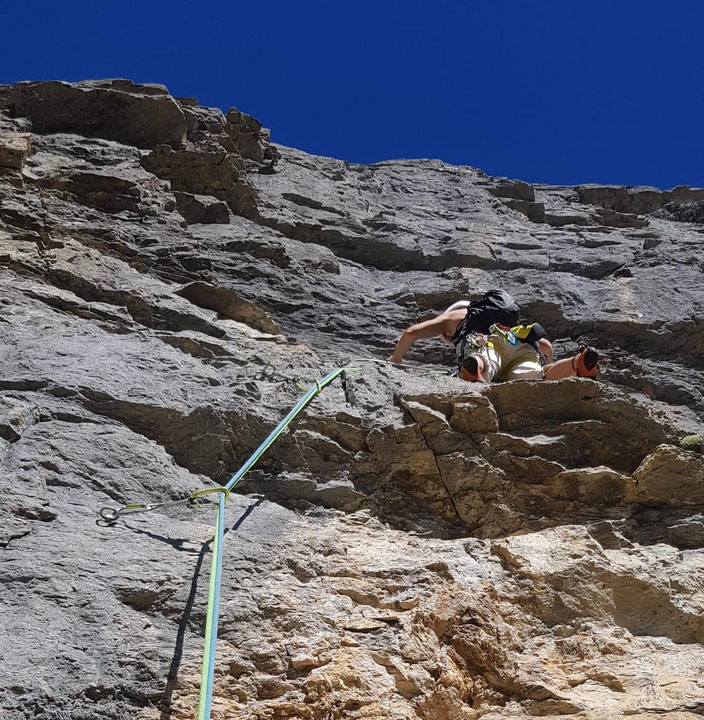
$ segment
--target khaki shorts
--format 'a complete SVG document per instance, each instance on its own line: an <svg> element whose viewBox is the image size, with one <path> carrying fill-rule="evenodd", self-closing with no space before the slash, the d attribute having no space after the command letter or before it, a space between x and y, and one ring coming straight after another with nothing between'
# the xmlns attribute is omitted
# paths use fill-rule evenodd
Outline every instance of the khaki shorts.
<svg viewBox="0 0 704 720"><path fill-rule="evenodd" d="M506 381L518 379L542 379L543 373L539 355L531 345L518 341L512 333L496 334L488 335L488 343L472 354L483 357L486 367L483 375L486 382L497 381Z"/></svg>

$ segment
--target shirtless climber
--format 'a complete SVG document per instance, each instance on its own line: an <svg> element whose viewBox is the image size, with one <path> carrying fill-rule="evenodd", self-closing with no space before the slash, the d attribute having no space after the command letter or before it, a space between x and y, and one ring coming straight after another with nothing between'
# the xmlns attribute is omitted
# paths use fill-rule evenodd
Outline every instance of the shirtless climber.
<svg viewBox="0 0 704 720"><path fill-rule="evenodd" d="M454 345L458 364L458 376L469 381L483 381L521 379L545 379L552 380L575 376L594 377L598 370L598 354L593 347L583 348L576 356L553 362L552 346L540 324L518 325L519 311L514 299L506 291L495 290L487 292L480 300L471 303L460 300L436 318L412 326L404 332L389 360L395 363L402 363L404 355L417 340L437 336Z"/></svg>

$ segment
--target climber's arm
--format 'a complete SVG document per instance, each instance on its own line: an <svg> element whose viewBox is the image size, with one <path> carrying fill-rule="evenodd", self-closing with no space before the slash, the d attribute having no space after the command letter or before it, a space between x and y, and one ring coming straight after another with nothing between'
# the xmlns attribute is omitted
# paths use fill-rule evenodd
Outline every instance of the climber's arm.
<svg viewBox="0 0 704 720"><path fill-rule="evenodd" d="M447 333L452 320L447 314L443 314L435 318L412 326L407 329L400 338L394 351L388 361L395 363L402 363L404 355L417 340L428 338Z"/></svg>

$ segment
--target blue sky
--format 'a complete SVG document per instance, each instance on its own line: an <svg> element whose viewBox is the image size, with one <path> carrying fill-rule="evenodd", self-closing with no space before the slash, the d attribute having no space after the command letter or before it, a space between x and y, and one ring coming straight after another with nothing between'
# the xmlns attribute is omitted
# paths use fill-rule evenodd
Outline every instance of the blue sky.
<svg viewBox="0 0 704 720"><path fill-rule="evenodd" d="M503 0L303 1L157 2L42 1L3 3L3 42L0 46L0 84L27 79L75 79L121 77L166 84L174 95L197 96L202 104L243 109L271 128L274 141L357 163L404 157L431 157L482 168L487 173L556 184L601 183L704 186L704 3L699 0Z"/></svg>

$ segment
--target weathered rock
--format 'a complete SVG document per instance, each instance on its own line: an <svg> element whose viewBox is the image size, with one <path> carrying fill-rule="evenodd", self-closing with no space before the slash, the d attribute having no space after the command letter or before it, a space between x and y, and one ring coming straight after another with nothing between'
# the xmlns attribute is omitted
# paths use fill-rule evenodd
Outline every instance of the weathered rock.
<svg viewBox="0 0 704 720"><path fill-rule="evenodd" d="M94 717L175 720L197 715L213 507L174 506L124 517L111 528L94 524L100 507L176 499L229 478L316 379L335 366L350 365L270 447L228 500L213 717L508 720L545 715L601 720L616 717L698 718L704 693L703 457L679 438L702 434L704 363L699 227L646 210L656 203L699 203L693 190L599 189L529 185L434 161L393 161L363 167L287 149L275 172L253 172L272 151L266 131L246 114L199 107L194 99L171 100L165 88L109 79L76 85L33 84L32 97L78 93L70 131L34 135L23 171L0 176L0 463L0 705L11 720L87 720ZM418 343L402 369L383 362L404 327L495 285L512 291L527 319L546 326L559 357L575 353L581 341L599 346L602 379L474 385L430 371L451 366L451 353L435 339ZM143 130L158 146L101 137L103 112L117 96L128 97L133 118L159 102L182 113L188 144L170 147L159 122ZM229 217L229 225L182 221L191 200ZM25 133L29 120L2 112L16 89L0 89L0 130Z"/></svg>
<svg viewBox="0 0 704 720"><path fill-rule="evenodd" d="M185 150L175 151L167 145L159 145L156 149L142 159L142 164L149 172L171 181L172 189L206 195L229 194L241 176L236 161L223 150L211 153Z"/></svg>
<svg viewBox="0 0 704 720"><path fill-rule="evenodd" d="M585 226L597 224L596 213L586 212L571 209L567 211L557 210L545 213L545 222L554 227L561 227L567 225L578 225Z"/></svg>
<svg viewBox="0 0 704 720"><path fill-rule="evenodd" d="M232 107L228 112L226 118L227 123L226 128L239 152L243 157L261 164L265 159L265 152L269 146L269 134L255 118Z"/></svg>
<svg viewBox="0 0 704 720"><path fill-rule="evenodd" d="M31 138L29 134L25 133L0 133L0 168L5 168L22 170L31 151Z"/></svg>
<svg viewBox="0 0 704 720"><path fill-rule="evenodd" d="M687 450L702 453L704 453L704 438L700 435L690 435L683 438L680 442L680 448Z"/></svg>
<svg viewBox="0 0 704 720"><path fill-rule="evenodd" d="M0 84L0 112L5 111L8 107L10 103L12 91L12 86L8 85Z"/></svg>
<svg viewBox="0 0 704 720"><path fill-rule="evenodd" d="M654 216L676 221L696 223L704 223L704 200L697 202L682 203L674 202L666 202L660 209L653 213Z"/></svg>
<svg viewBox="0 0 704 720"><path fill-rule="evenodd" d="M179 290L177 294L189 300L196 305L209 309L214 310L227 317L249 325L267 333L278 334L279 328L273 319L263 310L252 303L244 300L233 290L214 286L201 282L195 282Z"/></svg>
<svg viewBox="0 0 704 720"><path fill-rule="evenodd" d="M530 202L535 201L535 195L533 187L529 184L521 181L512 181L503 179L499 179L495 186L490 188L488 192L497 197L510 198Z"/></svg>
<svg viewBox="0 0 704 720"><path fill-rule="evenodd" d="M98 83L71 84L60 82L19 82L13 87L12 104L15 115L31 118L34 132L43 133L69 132L91 137L99 137L147 148L163 144L179 147L186 141L186 122L182 110L162 86L135 85L129 81L114 81L106 84Z"/></svg>
<svg viewBox="0 0 704 720"><path fill-rule="evenodd" d="M228 224L230 221L228 205L223 201L220 201L210 196L200 195L182 192L174 192L178 211L184 218L188 224L196 224L200 223L209 224Z"/></svg>
<svg viewBox="0 0 704 720"><path fill-rule="evenodd" d="M154 185L153 181L138 177L127 177L107 171L87 172L76 172L64 177L46 179L41 183L45 187L52 187L70 192L79 203L110 213L130 211L143 215L149 214L156 215L161 210L173 210L174 203L168 199L164 202L154 201L153 195Z"/></svg>
<svg viewBox="0 0 704 720"><path fill-rule="evenodd" d="M626 213L618 212L605 208L599 208L597 211L598 215L601 216L604 225L609 227L630 228L642 228L648 226L648 221L640 216Z"/></svg>
<svg viewBox="0 0 704 720"><path fill-rule="evenodd" d="M634 496L637 502L648 505L672 504L678 506L690 506L701 507L704 502L704 459L699 455L681 450L669 445L662 445L646 458L633 475L636 486Z"/></svg>
<svg viewBox="0 0 704 720"><path fill-rule="evenodd" d="M581 202L588 204L599 205L606 209L621 213L644 214L653 213L669 203L685 204L704 201L704 189L681 186L665 191L649 187L629 187L585 185L576 188Z"/></svg>
<svg viewBox="0 0 704 720"><path fill-rule="evenodd" d="M174 151L168 145L160 145L148 155L142 158L142 166L148 171L161 178L169 180L173 189L198 195L211 195L226 202L235 213L247 217L255 212L254 196L250 186L241 177L241 168L240 158L229 153L225 150L207 151L183 150Z"/></svg>
<svg viewBox="0 0 704 720"><path fill-rule="evenodd" d="M197 102L184 104L180 99L179 101L187 121L188 131L188 145L189 149L215 152L223 149L237 157L238 167L243 168L244 164L237 148L227 131L225 115L219 109L199 106Z"/></svg>
<svg viewBox="0 0 704 720"><path fill-rule="evenodd" d="M504 202L506 206L523 214L529 219L534 222L540 223L546 221L545 208L544 203L534 202L518 199L510 199Z"/></svg>

